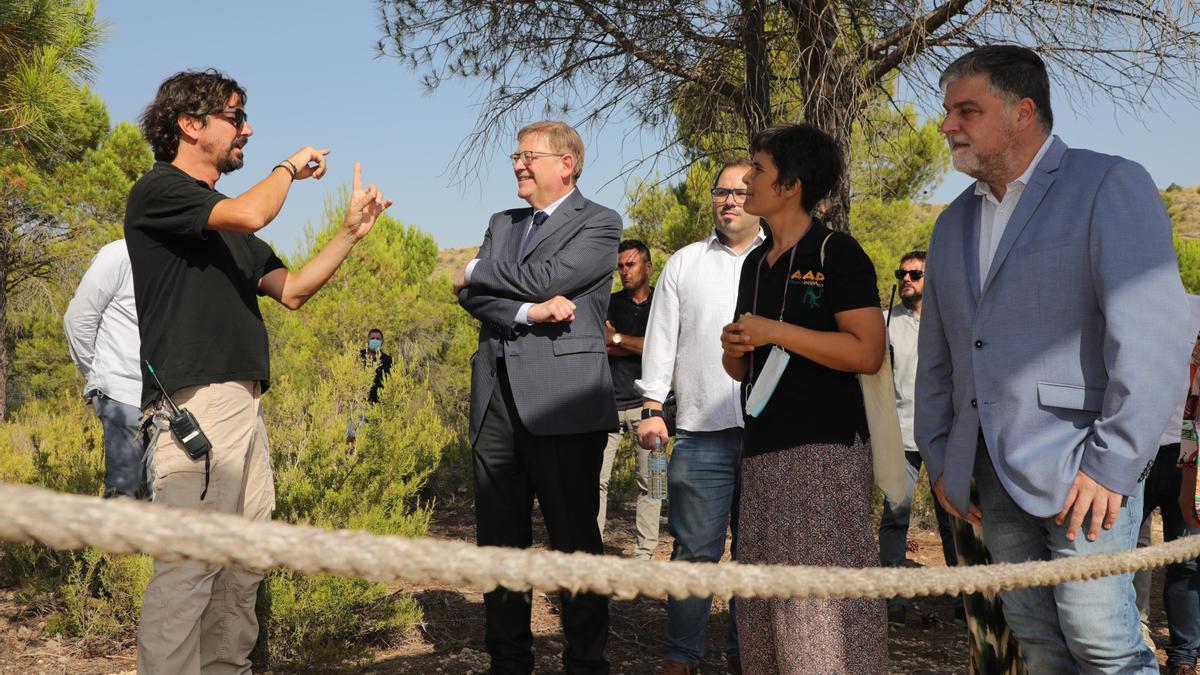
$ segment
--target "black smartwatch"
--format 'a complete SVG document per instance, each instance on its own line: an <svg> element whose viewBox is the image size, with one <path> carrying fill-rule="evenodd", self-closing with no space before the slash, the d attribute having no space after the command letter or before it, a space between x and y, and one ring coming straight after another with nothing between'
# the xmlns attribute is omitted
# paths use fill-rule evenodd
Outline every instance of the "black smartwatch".
<svg viewBox="0 0 1200 675"><path fill-rule="evenodd" d="M641 411L641 419L645 420L651 417L657 417L665 419L664 413L661 409L657 409L643 408Z"/></svg>

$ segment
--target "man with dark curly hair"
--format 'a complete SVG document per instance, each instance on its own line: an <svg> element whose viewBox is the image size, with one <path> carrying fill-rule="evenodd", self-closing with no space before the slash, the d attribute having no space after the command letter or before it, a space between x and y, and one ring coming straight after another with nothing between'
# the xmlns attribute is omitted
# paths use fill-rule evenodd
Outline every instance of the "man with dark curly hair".
<svg viewBox="0 0 1200 675"><path fill-rule="evenodd" d="M180 72L163 82L140 123L158 161L131 189L126 209L125 234L132 267L143 364L142 408L165 420L170 409L166 397L191 412L212 445L206 452L188 452L189 436L178 427L157 434L151 452L152 501L172 506L239 515L252 520L268 520L274 507L274 489L260 396L269 386L268 342L257 299L266 295L292 310L300 307L329 280L356 243L371 230L378 215L391 204L373 185L361 186L361 165L355 165L352 193L343 224L321 251L297 272L289 271L269 246L254 234L275 219L294 181L325 176L327 151L306 146L274 167L268 176L240 196L230 198L214 190L220 176L243 166L245 145L254 133L245 112L246 92L237 82L214 70ZM138 671L144 673L249 673L249 654L258 639L255 600L262 573L248 569L197 562L157 560L144 599L138 634Z"/></svg>

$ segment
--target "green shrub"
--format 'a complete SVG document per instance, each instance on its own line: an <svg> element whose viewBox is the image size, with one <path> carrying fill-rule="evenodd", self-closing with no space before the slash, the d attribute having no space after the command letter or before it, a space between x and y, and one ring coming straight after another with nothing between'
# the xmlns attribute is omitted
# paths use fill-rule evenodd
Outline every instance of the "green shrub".
<svg viewBox="0 0 1200 675"><path fill-rule="evenodd" d="M144 590L153 572L153 561L146 555L110 556L89 548L75 557L72 568L59 588L62 608L51 616L47 624L50 633L80 638L85 647L95 649L131 643L135 635Z"/></svg>
<svg viewBox="0 0 1200 675"><path fill-rule="evenodd" d="M414 598L407 594L389 594L380 584L325 575L306 576L292 571L278 571L267 576L262 607L266 607L268 617L262 624L261 642L264 646L262 656L275 667L298 667L309 672L334 665L363 654L362 645L382 642L388 635L405 633L420 622L423 613Z"/></svg>

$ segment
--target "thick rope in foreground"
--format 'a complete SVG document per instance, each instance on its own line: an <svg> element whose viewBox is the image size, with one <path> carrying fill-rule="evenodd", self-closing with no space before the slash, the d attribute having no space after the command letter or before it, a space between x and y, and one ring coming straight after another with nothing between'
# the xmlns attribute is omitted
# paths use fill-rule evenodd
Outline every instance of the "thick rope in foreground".
<svg viewBox="0 0 1200 675"><path fill-rule="evenodd" d="M1092 555L1054 561L950 568L884 568L860 569L637 561L615 557L475 546L462 542L371 535L360 531L338 531L272 522L253 522L234 516L168 508L124 499L111 500L63 494L29 486L0 484L0 540L19 542L38 541L61 550L90 546L109 553L147 553L162 559L189 559L261 569L285 567L307 573L324 573L388 582L402 579L416 584L433 582L468 585L488 590L501 586L516 590L592 592L623 598L669 596L871 598L989 592L1095 578L1162 566L1200 556L1200 535L1128 552Z"/></svg>

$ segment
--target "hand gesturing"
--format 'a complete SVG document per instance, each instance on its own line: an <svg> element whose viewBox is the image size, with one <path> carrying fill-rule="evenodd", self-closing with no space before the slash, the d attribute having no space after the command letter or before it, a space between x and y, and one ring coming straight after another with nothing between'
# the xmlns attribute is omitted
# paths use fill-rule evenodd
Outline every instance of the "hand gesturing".
<svg viewBox="0 0 1200 675"><path fill-rule="evenodd" d="M361 163L356 163L354 169L353 187L343 226L347 233L353 237L355 241L361 240L372 228L377 217L381 213L394 202L390 199L385 199L383 195L374 184L369 184L364 191L362 187L361 170Z"/></svg>

